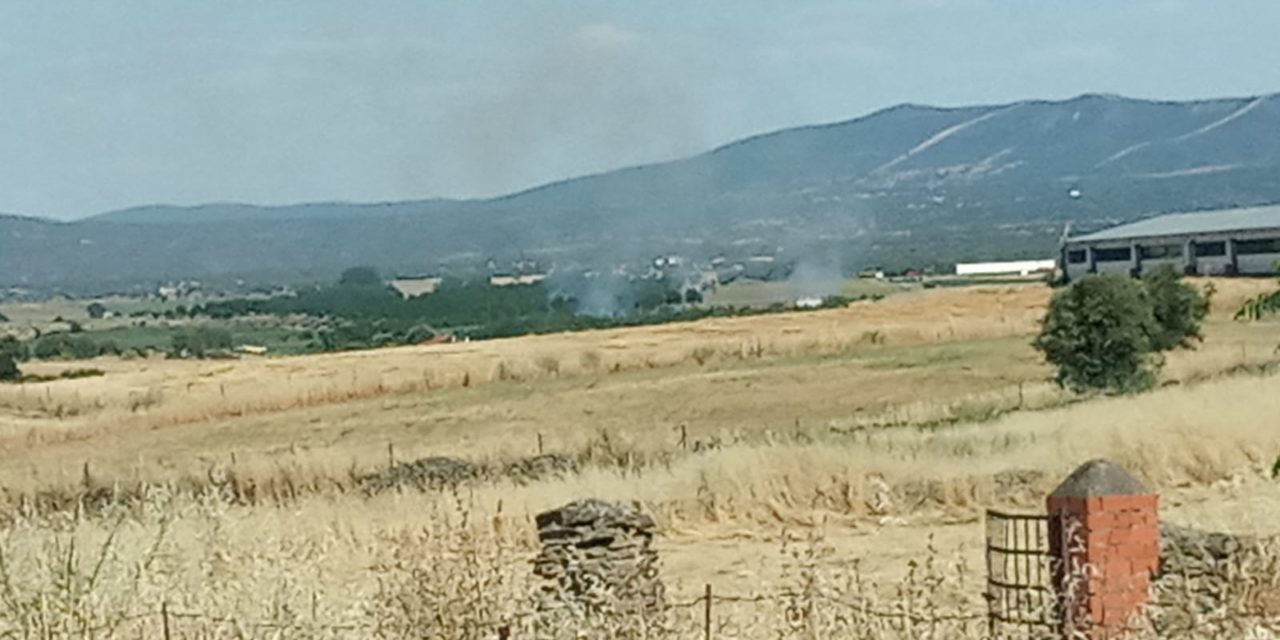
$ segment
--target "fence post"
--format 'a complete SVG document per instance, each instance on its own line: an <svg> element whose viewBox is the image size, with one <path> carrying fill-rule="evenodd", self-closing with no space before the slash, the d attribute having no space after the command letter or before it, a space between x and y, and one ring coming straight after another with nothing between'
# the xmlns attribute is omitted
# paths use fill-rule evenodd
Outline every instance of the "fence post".
<svg viewBox="0 0 1280 640"><path fill-rule="evenodd" d="M712 609L713 601L712 584L706 583L704 591L704 640L711 640L712 636Z"/></svg>
<svg viewBox="0 0 1280 640"><path fill-rule="evenodd" d="M1053 581L1064 638L1098 639L1118 636L1133 630L1133 624L1143 624L1145 611L1149 602L1152 575L1159 566L1160 538L1158 515L1158 496L1151 494L1121 466L1105 460L1093 460L1079 467L1047 498L1050 549L1055 563Z"/></svg>
<svg viewBox="0 0 1280 640"><path fill-rule="evenodd" d="M171 640L171 634L167 599L162 604L161 612L162 620L163 636L164 640Z"/></svg>

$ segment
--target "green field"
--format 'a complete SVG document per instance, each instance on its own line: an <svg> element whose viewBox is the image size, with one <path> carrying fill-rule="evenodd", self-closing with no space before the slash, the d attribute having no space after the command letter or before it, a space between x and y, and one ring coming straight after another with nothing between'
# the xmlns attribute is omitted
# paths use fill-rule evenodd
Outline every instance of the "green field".
<svg viewBox="0 0 1280 640"><path fill-rule="evenodd" d="M307 329L284 319L264 318L221 320L156 319L150 316L130 317L134 313L166 313L190 302L135 298L107 298L99 300L114 317L91 319L86 309L91 300L56 299L34 303L13 303L0 305L0 313L9 318L9 322L0 326L0 330L9 330L27 338L71 331L74 323L81 329L80 334L100 344L113 342L123 351L167 351L172 345L174 334L194 324L206 324L222 327L231 331L235 344L263 346L272 354L295 355L315 351L308 347L312 337Z"/></svg>
<svg viewBox="0 0 1280 640"><path fill-rule="evenodd" d="M265 346L271 354L296 355L315 351L307 346L310 341L309 335L302 329L290 327L278 322L237 320L233 321L211 321L199 323L227 328L232 334L235 344ZM188 324L171 323L167 325L150 324L143 326L138 325L120 326L99 330L85 331L86 335L98 341L112 340L123 350L142 350L165 351L172 345L173 335Z"/></svg>

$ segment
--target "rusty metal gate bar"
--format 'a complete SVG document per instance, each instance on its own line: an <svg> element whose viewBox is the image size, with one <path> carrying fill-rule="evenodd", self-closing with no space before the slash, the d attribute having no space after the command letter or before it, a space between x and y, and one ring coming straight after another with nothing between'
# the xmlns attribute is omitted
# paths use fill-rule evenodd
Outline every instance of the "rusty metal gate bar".
<svg viewBox="0 0 1280 640"><path fill-rule="evenodd" d="M1013 514L992 510L986 510L986 528L987 598L990 633L992 637L999 637L1010 627L1019 628L1029 637L1041 637L1053 629L1054 603L1051 582L1052 568L1048 537L1048 515Z"/></svg>

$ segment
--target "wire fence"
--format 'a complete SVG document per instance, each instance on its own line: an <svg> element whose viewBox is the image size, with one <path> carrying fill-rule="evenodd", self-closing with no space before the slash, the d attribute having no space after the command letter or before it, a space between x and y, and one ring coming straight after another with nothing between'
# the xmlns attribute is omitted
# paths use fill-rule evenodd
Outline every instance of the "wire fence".
<svg viewBox="0 0 1280 640"><path fill-rule="evenodd" d="M1063 637L1052 625L1031 629L1019 624L1002 627L988 627L989 617L985 611L968 612L943 609L935 603L887 606L871 599L848 594L832 595L819 589L751 594L718 594L709 583L698 597L665 602L662 611L691 613L680 627L666 629L677 637L710 640L745 611L739 607L720 613L716 605L757 606L790 619L803 619L812 608L825 607L827 612L839 611L859 620L875 620L886 623L884 628L899 632L892 637L945 637L982 639ZM376 638L400 636L384 634L384 623L371 619L366 622L326 622L319 620L270 620L228 616L175 608L164 602L157 609L116 616L104 623L75 625L71 628L12 629L0 631L0 639L16 638L115 638L126 637L174 639L228 637L305 637ZM1188 638L1247 637L1250 629L1280 634L1280 612L1256 611L1198 612L1183 622L1152 625L1147 617L1132 627L1133 638ZM488 619L481 615L464 626L470 631L463 637L505 640L537 636L528 632L527 622L547 614L543 611L532 609ZM1152 602L1153 612L1170 605ZM233 631L229 634L217 635L216 628Z"/></svg>
<svg viewBox="0 0 1280 640"><path fill-rule="evenodd" d="M873 604L870 599L853 599L836 597L818 591L802 592L778 592L766 594L732 595L716 593L709 583L697 598L665 602L662 608L665 612L701 610L702 638L713 638L717 620L716 605L776 605L779 610L803 608L795 603L833 606L863 616L918 625L953 623L979 623L987 620L983 613L966 614L889 609ZM173 608L166 601L159 608L114 617L108 622L40 634L47 638L69 637L107 638L132 623L150 623L160 629L164 640L187 637L181 633L183 627L193 623L209 626L223 626L243 630L345 634L357 634L361 637L373 637L382 626L376 620L363 623L327 623L317 620L309 621L256 620ZM514 630L523 622L541 616L543 612L528 610L479 625L488 629L492 638L512 638ZM29 634L10 631L0 632L0 638L26 638Z"/></svg>

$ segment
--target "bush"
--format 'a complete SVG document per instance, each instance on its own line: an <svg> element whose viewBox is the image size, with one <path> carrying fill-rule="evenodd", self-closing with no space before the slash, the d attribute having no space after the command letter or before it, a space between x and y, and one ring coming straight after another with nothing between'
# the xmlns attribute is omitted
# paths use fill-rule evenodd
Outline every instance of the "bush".
<svg viewBox="0 0 1280 640"><path fill-rule="evenodd" d="M193 328L185 329L175 333L172 339L171 357L186 358L186 357L205 358L218 353L230 351L233 346L233 340L231 332L225 328L206 326L200 326Z"/></svg>
<svg viewBox="0 0 1280 640"><path fill-rule="evenodd" d="M113 355L118 356L124 352L116 340L112 339L106 339L96 344L98 355Z"/></svg>
<svg viewBox="0 0 1280 640"><path fill-rule="evenodd" d="M21 362L29 359L29 353L27 347L15 337L6 335L7 336L0 336L0 355L7 355L13 358L17 362Z"/></svg>
<svg viewBox="0 0 1280 640"><path fill-rule="evenodd" d="M101 354L99 346L92 338L82 334L73 335L65 333L57 333L44 336L36 341L33 350L34 357L44 360L63 359L87 359L96 357Z"/></svg>
<svg viewBox="0 0 1280 640"><path fill-rule="evenodd" d="M22 375L17 363L26 359L26 350L24 345L12 336L0 337L0 381L12 381L21 379Z"/></svg>
<svg viewBox="0 0 1280 640"><path fill-rule="evenodd" d="M1152 338L1152 348L1157 351L1167 351L1175 348L1191 346L1192 342L1202 340L1201 323L1208 312L1209 304L1206 296L1194 288L1183 283L1180 276L1173 268L1166 266L1144 275L1143 282L1153 309L1153 313L1157 326Z"/></svg>
<svg viewBox="0 0 1280 640"><path fill-rule="evenodd" d="M1246 301L1233 317L1237 320L1255 321L1276 313L1280 313L1280 290L1271 293L1261 294Z"/></svg>
<svg viewBox="0 0 1280 640"><path fill-rule="evenodd" d="M1043 322L1041 332L1033 343L1057 369L1056 380L1060 385L1076 391L1095 390L1130 392L1149 388L1154 381L1153 336L1164 332L1155 318L1154 309L1145 287L1138 281L1116 275L1089 275L1055 294Z"/></svg>
<svg viewBox="0 0 1280 640"><path fill-rule="evenodd" d="M15 381L21 379L22 375L15 359L12 355L0 353L0 381Z"/></svg>

